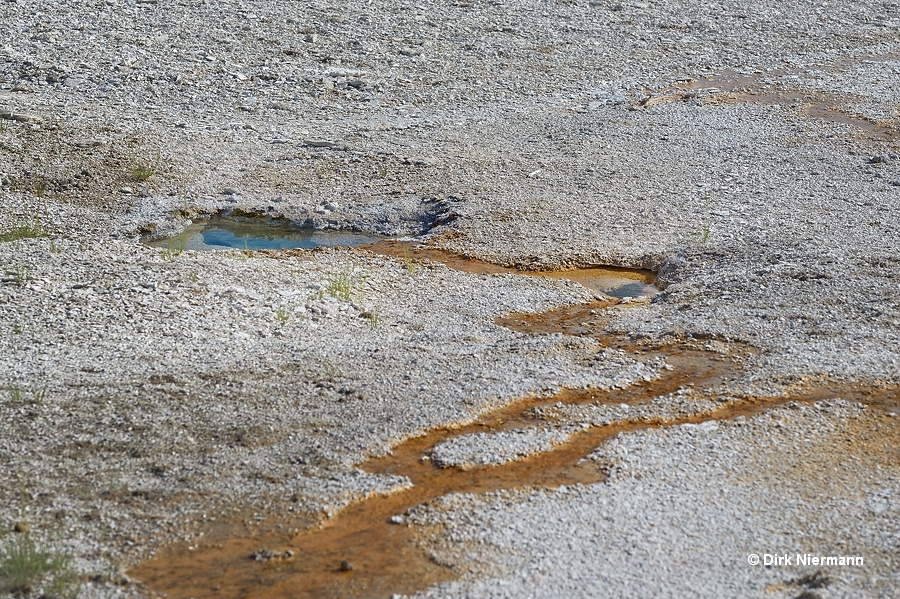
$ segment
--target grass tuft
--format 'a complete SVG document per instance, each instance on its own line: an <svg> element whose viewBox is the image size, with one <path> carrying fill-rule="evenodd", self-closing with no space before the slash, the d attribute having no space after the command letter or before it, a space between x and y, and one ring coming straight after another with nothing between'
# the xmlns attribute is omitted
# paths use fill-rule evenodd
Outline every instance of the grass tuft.
<svg viewBox="0 0 900 599"><path fill-rule="evenodd" d="M47 393L47 388L46 386L39 389L32 391L32 399L33 403L38 404L43 403L46 397Z"/></svg>
<svg viewBox="0 0 900 599"><path fill-rule="evenodd" d="M21 388L17 385L13 385L8 388L9 398L11 403L17 403L22 401L22 393Z"/></svg>
<svg viewBox="0 0 900 599"><path fill-rule="evenodd" d="M704 211L703 215L698 222L698 231L694 234L691 235L691 239L697 244L702 245L706 245L708 241L710 233L710 201L709 192L705 191L703 196L704 204Z"/></svg>
<svg viewBox="0 0 900 599"><path fill-rule="evenodd" d="M160 162L160 155L158 152L154 161L144 158L132 158L128 167L131 175L137 182L145 182L155 175L158 169Z"/></svg>
<svg viewBox="0 0 900 599"><path fill-rule="evenodd" d="M184 251L186 244L186 233L184 233L176 239L170 239L168 240L166 249L161 251L161 258L166 261L172 261Z"/></svg>
<svg viewBox="0 0 900 599"><path fill-rule="evenodd" d="M34 182L33 193L39 198L43 198L48 190L49 185L46 179L41 178Z"/></svg>
<svg viewBox="0 0 900 599"><path fill-rule="evenodd" d="M141 163L139 164L132 165L131 170L131 174L137 181L144 182L151 178L155 174L156 170L153 165Z"/></svg>
<svg viewBox="0 0 900 599"><path fill-rule="evenodd" d="M44 237L46 234L43 228L36 219L28 223L15 225L9 230L0 233L0 242L8 242L23 239Z"/></svg>
<svg viewBox="0 0 900 599"><path fill-rule="evenodd" d="M41 596L62 599L74 597L78 592L77 575L71 564L71 556L65 552L41 549L28 534L5 543L0 554L0 582L6 591L16 594L33 594L41 587Z"/></svg>
<svg viewBox="0 0 900 599"><path fill-rule="evenodd" d="M331 275L328 281L327 291L330 296L347 302L351 301L354 289L354 280L349 270L344 272Z"/></svg>
<svg viewBox="0 0 900 599"><path fill-rule="evenodd" d="M415 275L415 262L410 253L408 248L404 248L404 261L406 269L410 275Z"/></svg>
<svg viewBox="0 0 900 599"><path fill-rule="evenodd" d="M17 385L11 385L7 388L9 400L12 403L18 403L24 401L24 395L21 387ZM35 404L41 404L46 399L47 393L47 386L31 391L31 401Z"/></svg>
<svg viewBox="0 0 900 599"><path fill-rule="evenodd" d="M360 314L361 317L367 320L368 324L373 328L377 328L382 321L380 314L377 308L373 308L373 309L365 311Z"/></svg>

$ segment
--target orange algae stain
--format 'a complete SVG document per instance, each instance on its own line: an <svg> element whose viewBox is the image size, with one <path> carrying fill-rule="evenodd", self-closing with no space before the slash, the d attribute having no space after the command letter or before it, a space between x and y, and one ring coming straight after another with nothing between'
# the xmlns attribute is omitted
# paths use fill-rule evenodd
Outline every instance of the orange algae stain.
<svg viewBox="0 0 900 599"><path fill-rule="evenodd" d="M627 295L634 297L654 294L660 290L652 286L656 279L656 274L649 270L609 266L594 266L564 270L555 270L545 271L517 269L476 259L460 256L444 250L403 241L386 240L364 247L371 252L396 258L412 264L416 261L428 261L442 264L452 269L473 274L513 274L575 281L595 291L607 294L612 293L620 297Z"/></svg>
<svg viewBox="0 0 900 599"><path fill-rule="evenodd" d="M129 574L172 598L377 598L410 593L456 577L456 572L431 560L422 549L417 529L391 520L416 506L451 493L482 493L501 490L598 483L607 477L602 465L583 459L605 440L619 433L649 428L749 416L786 402L842 397L897 410L900 390L891 386L876 387L826 381L802 382L790 393L778 397L738 398L713 411L676 418L629 420L581 429L552 449L498 465L466 469L437 467L429 458L432 449L452 438L473 433L530 428L540 417L540 409L558 404L640 404L690 386L699 397L714 397L721 383L741 372L743 360L754 353L753 348L730 342L718 342L717 352L708 350L703 341L671 339L661 346L604 333L605 326L616 311L630 306L611 298L534 314L507 314L494 322L522 333L586 335L638 359L664 359L671 368L656 378L618 390L566 389L552 395L523 398L476 418L469 424L434 429L398 444L389 455L368 460L359 466L370 473L406 476L413 485L388 495L375 495L347 506L331 519L293 535L273 530L254 533L236 523L190 551L184 544L171 547L130 570ZM516 270L451 256L436 250L413 248L411 258L409 246L383 243L384 253L406 259L433 259L464 271L490 274ZM269 513L268 518L288 531L303 526L297 517ZM894 452L891 464L896 464L896 450L867 437L871 450ZM259 561L252 558L263 547L272 558ZM897 422L890 422L885 431L897 432Z"/></svg>
<svg viewBox="0 0 900 599"><path fill-rule="evenodd" d="M638 108L647 108L664 103L695 100L704 105L711 106L749 103L772 106L784 106L795 110L803 116L837 124L847 125L855 129L857 137L878 142L900 140L900 127L896 122L878 121L853 113L844 106L853 101L854 97L821 90L815 90L773 85L766 82L778 75L801 75L802 71L781 70L771 73L749 75L727 71L723 73L667 87L646 97L634 105ZM884 55L883 60L897 59L889 55ZM836 69L847 65L835 64Z"/></svg>
<svg viewBox="0 0 900 599"><path fill-rule="evenodd" d="M274 533L253 536L242 534L188 550L184 545L172 547L129 571L156 592L163 592L173 598L237 597L389 597L396 593L408 593L454 578L454 572L431 561L419 548L415 529L391 523L391 518L438 497L452 493L480 493L508 489L597 483L605 479L605 472L597 465L582 459L605 439L621 432L682 421L624 422L577 432L568 441L542 453L496 466L472 469L438 468L427 458L433 447L451 438L477 432L530 427L535 421L535 408L564 403L636 403L671 392L686 384L699 384L725 374L732 362L719 356L705 356L698 350L686 349L691 368L677 368L658 379L622 389L607 391L593 389L565 390L550 396L525 398L482 416L468 425L436 429L401 443L387 456L372 459L360 466L369 472L407 476L413 486L386 496L375 496L352 504L321 526L292 536ZM277 553L292 551L290 558L258 562L250 557L262 547Z"/></svg>

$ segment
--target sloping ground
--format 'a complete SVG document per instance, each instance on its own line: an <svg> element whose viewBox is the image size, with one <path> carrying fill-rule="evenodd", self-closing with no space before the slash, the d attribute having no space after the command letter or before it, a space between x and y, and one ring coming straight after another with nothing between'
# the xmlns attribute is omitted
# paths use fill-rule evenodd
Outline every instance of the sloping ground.
<svg viewBox="0 0 900 599"><path fill-rule="evenodd" d="M736 398L850 399L872 407L786 408L712 430L677 427L623 434L601 453L629 449L623 464L644 475L555 491L511 492L482 498L450 496L412 514L413 536L453 571L434 580L465 579L432 594L595 596L750 594L896 596L896 536L895 388L900 381L899 281L898 6L889 2L777 3L459 2L449 3L117 2L16 0L0 10L0 384L0 520L5 546L27 536L71 550L86 594L153 592L116 574L176 540L178 552L216 535L255 534L269 522L301 530L365 496L408 488L408 479L358 467L417 434L475 420L524 398L546 397L561 387L608 389L664 373L650 354L697 343L713 353L742 347L741 367L695 398L688 382L649 406L558 408L555 425L524 435L458 440L436 451L445 464L495 463L554 448L586 424L623 422L661 407L705 408ZM570 308L570 336L515 327L531 313L592 301L594 292L572 283L509 274L481 275L345 249L278 255L163 255L138 243L139 234L166 235L222 210L285 218L301 224L410 236L457 254L530 270L603 264L658 269L662 294L612 310L593 304ZM865 553L866 567L827 572L827 586L809 570L752 568L745 553ZM699 561L659 562L652 571L639 555L680 555L695 551ZM838 467L833 504L813 471ZM779 447L792 447L798 468L772 468ZM629 339L626 353L603 348L607 332ZM331 293L338 281L350 281L350 296ZM729 500L703 491L710 486L735 492ZM822 463L832 451L853 461ZM492 545L474 543L479 525ZM749 508L770 500L782 509Z"/></svg>

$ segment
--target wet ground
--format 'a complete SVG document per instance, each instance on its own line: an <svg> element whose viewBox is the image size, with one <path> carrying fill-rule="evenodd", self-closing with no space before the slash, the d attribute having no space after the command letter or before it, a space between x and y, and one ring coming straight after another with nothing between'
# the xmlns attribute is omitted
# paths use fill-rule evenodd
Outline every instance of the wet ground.
<svg viewBox="0 0 900 599"><path fill-rule="evenodd" d="M148 245L171 251L202 251L243 250L248 251L294 249L310 249L318 247L350 247L379 242L383 236L353 231L329 229L317 229L307 226L298 226L288 222L267 220L262 218L249 218L216 216L208 219L199 219L176 236L145 241Z"/></svg>
<svg viewBox="0 0 900 599"><path fill-rule="evenodd" d="M785 68L751 74L727 72L679 84L653 91L634 103L635 108L650 108L661 103L677 101L696 101L708 106L735 104L741 103L783 107L805 118L817 119L831 124L847 126L850 135L864 142L894 142L900 139L900 128L894 120L873 118L856 113L849 107L847 95L802 85L810 80L815 81L815 73L810 73L805 69ZM819 66L817 72L837 76L853 67L860 58L852 60L840 59ZM898 57L894 52L861 58L869 64L897 62Z"/></svg>
<svg viewBox="0 0 900 599"><path fill-rule="evenodd" d="M181 545L131 570L130 574L171 597L384 597L413 592L454 576L452 572L433 563L419 550L413 529L392 523L391 518L438 497L453 493L477 493L534 486L552 488L562 485L597 483L606 478L602 468L583 459L605 439L624 431L747 414L757 407L752 402L701 418L687 418L664 422L625 422L610 426L590 428L572 436L553 450L495 467L465 469L437 467L429 456L436 446L452 438L476 433L529 428L537 421L536 411L559 404L640 403L673 391L686 384L705 389L717 386L722 376L735 376L740 365L732 358L688 347L651 348L635 347L623 339L602 338L605 343L618 349L628 349L643 358L665 357L674 368L663 379L618 392L567 391L548 397L526 398L480 418L468 426L435 430L395 447L390 456L359 465L368 472L407 476L413 486L386 497L374 496L349 507L323 526L288 537L281 533L260 536L228 538L217 542L202 541L189 549ZM534 317L534 329L519 325L518 329L531 333L559 332L577 334L553 314ZM583 306L593 312L617 305L612 299ZM275 558L255 560L260 548L274 552ZM284 520L281 527L294 528L296 523ZM511 315L512 322L524 323Z"/></svg>
<svg viewBox="0 0 900 599"><path fill-rule="evenodd" d="M414 593L420 597L742 597L843 599L900 597L898 466L900 137L898 37L900 6L883 0L748 2L440 2L218 3L18 0L4 5L0 50L0 240L0 546L28 539L72 555L83 599L186 594L356 596ZM866 555L866 568L753 569L747 554L797 551ZM311 227L270 232L203 220L224 213ZM138 236L178 236L190 224L189 234L146 247ZM336 231L375 232L391 239L346 237ZM53 594L43 582L30 595Z"/></svg>
<svg viewBox="0 0 900 599"><path fill-rule="evenodd" d="M609 475L604 466L585 458L607 439L630 431L747 417L788 402L812 402L839 395L886 411L900 408L900 391L895 386L867 388L851 384L808 384L780 397L735 397L718 408L683 417L626 419L613 424L585 427L570 434L549 449L498 465L442 467L434 462L434 449L451 440L475 434L523 431L545 423L555 407L581 405L641 405L688 388L699 397L715 397L723 384L742 375L744 361L755 353L753 348L737 343L674 340L661 346L601 332L614 311L634 309L611 297L544 313L508 314L495 320L499 325L528 334L560 334L589 337L640 360L664 359L669 369L658 379L614 391L566 390L550 396L523 398L463 426L435 429L392 448L390 455L358 465L367 472L408 477L410 487L386 496L376 494L355 503L327 522L301 531L308 523L276 516L261 525L268 533L253 532L246 522L218 523L214 533L197 543L174 546L128 572L157 591L175 599L265 597L384 598L411 593L456 577L454 571L438 564L425 552L414 529L405 524L401 516L413 508L454 493L474 494L529 488L553 489L559 486L600 483ZM373 251L412 260L435 260L466 272L512 273L517 271L395 242L381 242ZM651 273L621 269L590 269L587 280L635 279L648 287ZM583 283L581 270L572 279ZM564 277L565 273L553 272L550 277ZM547 273L517 273L538 276Z"/></svg>
<svg viewBox="0 0 900 599"><path fill-rule="evenodd" d="M401 259L406 263L416 260L425 260L443 264L460 271L477 274L514 274L554 278L573 281L607 296L618 298L651 296L660 290L652 284L656 281L656 273L650 270L605 266L575 268L568 270L523 270L491 263L473 258L463 257L448 251L424 246L416 243L385 240L371 245L367 249L376 253Z"/></svg>

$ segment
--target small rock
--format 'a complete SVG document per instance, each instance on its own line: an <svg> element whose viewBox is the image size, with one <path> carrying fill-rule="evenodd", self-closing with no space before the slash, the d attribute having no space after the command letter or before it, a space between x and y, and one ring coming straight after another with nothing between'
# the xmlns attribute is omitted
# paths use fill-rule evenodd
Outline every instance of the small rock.
<svg viewBox="0 0 900 599"><path fill-rule="evenodd" d="M261 562L273 560L284 561L291 560L295 553L291 550L279 551L275 551L263 548L251 553L250 558L256 561L261 561Z"/></svg>
<svg viewBox="0 0 900 599"><path fill-rule="evenodd" d="M340 563L339 571L344 572L349 572L353 570L353 564L348 561L345 560Z"/></svg>
<svg viewBox="0 0 900 599"><path fill-rule="evenodd" d="M27 533L31 530L27 522L17 522L14 526L14 531L20 533Z"/></svg>
<svg viewBox="0 0 900 599"><path fill-rule="evenodd" d="M325 148L330 148L337 147L339 143L325 140L311 140L305 140L304 143L305 145L310 147Z"/></svg>
<svg viewBox="0 0 900 599"><path fill-rule="evenodd" d="M425 157L422 156L418 157L405 157L403 160L404 164L416 166L435 166L438 162L436 158L430 157Z"/></svg>
<svg viewBox="0 0 900 599"><path fill-rule="evenodd" d="M35 115L28 113L20 113L0 110L0 119L4 119L35 124L39 124L43 123L43 119Z"/></svg>
<svg viewBox="0 0 900 599"><path fill-rule="evenodd" d="M230 187L225 187L220 193L223 195L237 195L238 191L234 188Z"/></svg>

